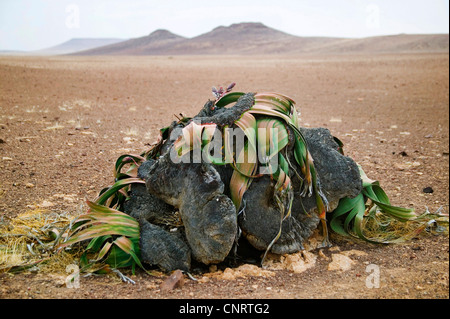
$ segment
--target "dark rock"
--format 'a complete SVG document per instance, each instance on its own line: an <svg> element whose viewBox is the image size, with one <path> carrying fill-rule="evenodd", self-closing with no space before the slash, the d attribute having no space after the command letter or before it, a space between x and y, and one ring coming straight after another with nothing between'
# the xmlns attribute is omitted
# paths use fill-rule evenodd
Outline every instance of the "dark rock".
<svg viewBox="0 0 450 319"><path fill-rule="evenodd" d="M203 123L214 123L221 127L227 125L231 126L234 122L238 120L242 114L244 112L252 107L254 103L254 93L248 93L240 97L233 107L227 108L214 108L214 105L212 101L208 101L200 112L194 118L194 120Z"/></svg>
<svg viewBox="0 0 450 319"><path fill-rule="evenodd" d="M152 167L156 162L155 160L151 159L149 159L141 164L138 169L138 177L142 179L145 179L150 173Z"/></svg>
<svg viewBox="0 0 450 319"><path fill-rule="evenodd" d="M362 191L362 183L357 165L354 161L338 152L339 145L335 141L328 129L316 128L301 130L308 144L309 150L314 161L322 192L326 197L329 203L329 211L334 210L340 198L357 196ZM254 180L244 196L245 210L239 217L239 225L248 241L255 247L262 250L266 249L279 232L281 219L280 211L273 200L274 183L268 175ZM299 181L293 177L294 190L295 194L290 218L285 219L282 225L282 234L270 250L274 253L280 254L297 252L303 248L302 243L310 236L319 223L319 219L314 196L301 197L299 193Z"/></svg>
<svg viewBox="0 0 450 319"><path fill-rule="evenodd" d="M173 163L168 155L160 157L159 161L152 166L147 177L145 178L147 189L150 193L179 209L186 233L187 240L192 250L192 254L195 259L205 264L216 263L223 261L232 248L236 235L237 227L236 210L230 198L223 194L224 184L215 168L209 164L195 164Z"/></svg>
<svg viewBox="0 0 450 319"><path fill-rule="evenodd" d="M155 265L166 271L171 271L177 269L188 271L190 267L191 261L190 249L186 243L175 235L166 231L160 227L152 224L142 218L139 219L140 231L140 247L141 259L142 261L151 265Z"/></svg>
<svg viewBox="0 0 450 319"><path fill-rule="evenodd" d="M281 213L273 199L274 188L274 184L269 175L267 175L254 180L244 196L245 208L239 216L239 224L246 239L256 248L261 250L265 250L277 235L279 232L282 219ZM316 214L311 215L307 218L303 218L306 214L302 214L302 224L291 216L284 221L282 227L282 235L276 242L272 248L273 253L297 252L303 248L302 243L317 226L319 220Z"/></svg>
<svg viewBox="0 0 450 319"><path fill-rule="evenodd" d="M130 195L130 199L124 203L124 212L129 215L138 220L141 218L143 218L151 223L158 224L163 221L169 219L173 216L174 212L174 207L164 202L164 201L149 193L145 185L137 184L133 184L131 190Z"/></svg>
<svg viewBox="0 0 450 319"><path fill-rule="evenodd" d="M324 128L313 128L309 129L303 128L301 130L308 144L309 150L314 160L314 164L318 175L322 191L330 204L342 198L347 197L354 198L362 191L362 182L357 164L350 158L345 156L338 152L339 145L335 141L329 130Z"/></svg>
<svg viewBox="0 0 450 319"><path fill-rule="evenodd" d="M423 193L433 193L434 191L432 187L427 187L423 189Z"/></svg>

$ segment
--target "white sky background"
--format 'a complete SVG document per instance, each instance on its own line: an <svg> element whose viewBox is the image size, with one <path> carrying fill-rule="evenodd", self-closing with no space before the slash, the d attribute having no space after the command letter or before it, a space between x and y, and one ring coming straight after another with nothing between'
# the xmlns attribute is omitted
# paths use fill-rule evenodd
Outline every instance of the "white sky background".
<svg viewBox="0 0 450 319"><path fill-rule="evenodd" d="M248 22L261 22L268 26L294 35L303 36L358 37L406 33L449 33L449 0L256 0L158 0L128 0L0 0L0 50L35 50L53 46L73 38L133 38L146 35L157 29L167 29L174 33L188 37L193 37L207 32L220 25L228 26L233 23Z"/></svg>

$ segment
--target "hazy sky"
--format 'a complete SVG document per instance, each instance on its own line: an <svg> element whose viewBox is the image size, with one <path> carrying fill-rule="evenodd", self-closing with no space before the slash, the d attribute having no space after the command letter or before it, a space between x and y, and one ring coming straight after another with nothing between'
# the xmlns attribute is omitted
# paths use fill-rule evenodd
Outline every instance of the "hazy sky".
<svg viewBox="0 0 450 319"><path fill-rule="evenodd" d="M74 37L104 37L131 38L146 35L157 29L164 28L182 36L191 37L210 31L216 26L242 22L261 22L271 27L294 35L305 36L361 37L403 33L448 33L449 15L449 0L256 0L167 0L163 1L121 0L0 0L0 50L35 50L55 45Z"/></svg>

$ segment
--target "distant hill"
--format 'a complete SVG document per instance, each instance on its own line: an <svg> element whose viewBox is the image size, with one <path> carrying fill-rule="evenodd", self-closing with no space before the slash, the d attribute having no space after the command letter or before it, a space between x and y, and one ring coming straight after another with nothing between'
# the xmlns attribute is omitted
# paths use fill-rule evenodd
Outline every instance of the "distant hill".
<svg viewBox="0 0 450 319"><path fill-rule="evenodd" d="M337 38L315 37L299 37L282 32L268 27L260 23L240 23L227 26L220 26L207 33L191 38L185 38L174 34L166 30L158 30L144 37L128 40L128 41L86 51L73 53L76 55L194 55L203 54L207 55L226 54L280 54L294 52L302 52L310 50L314 47L336 42L342 39Z"/></svg>
<svg viewBox="0 0 450 319"><path fill-rule="evenodd" d="M26 55L26 51L22 51L8 50L0 50L0 56L13 56Z"/></svg>
<svg viewBox="0 0 450 319"><path fill-rule="evenodd" d="M449 34L433 34L417 35L405 34L360 38L303 37L296 36L268 27L261 23L234 23L229 26L219 26L208 32L192 38L186 38L166 30L157 30L146 36L122 41L118 39L74 39L55 47L39 51L44 54L100 55L255 55L284 54L288 55L303 54L394 53L423 52L449 52Z"/></svg>
<svg viewBox="0 0 450 319"><path fill-rule="evenodd" d="M345 39L332 43L325 44L315 48L315 53L397 53L420 52L449 52L449 34L427 34L423 35L409 34L400 34L398 35L380 36L357 39Z"/></svg>
<svg viewBox="0 0 450 319"><path fill-rule="evenodd" d="M209 32L176 44L170 48L169 54L262 54L280 54L292 52L299 52L308 50L315 46L332 43L338 40L337 38L313 37L299 37L277 30L268 27L261 23L241 23L237 24L233 24L227 27L220 26Z"/></svg>
<svg viewBox="0 0 450 319"><path fill-rule="evenodd" d="M174 34L169 31L160 29L153 32L147 36L142 37L129 40L84 51L75 53L75 55L157 55L159 54L163 55L167 53L174 44L187 40L184 37Z"/></svg>
<svg viewBox="0 0 450 319"><path fill-rule="evenodd" d="M74 38L70 40L58 45L40 50L28 52L28 54L45 55L56 55L73 53L74 52L88 50L93 48L105 46L124 41L124 39L110 38Z"/></svg>

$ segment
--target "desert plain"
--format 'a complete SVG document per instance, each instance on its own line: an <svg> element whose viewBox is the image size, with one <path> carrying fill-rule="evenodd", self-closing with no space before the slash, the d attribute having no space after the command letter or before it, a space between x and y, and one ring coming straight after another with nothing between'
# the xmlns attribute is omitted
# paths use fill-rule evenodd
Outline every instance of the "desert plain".
<svg viewBox="0 0 450 319"><path fill-rule="evenodd" d="M414 207L418 213L428 210L449 213L449 58L448 53L364 54L281 56L108 56L0 57L0 214L5 221L31 210L40 209L44 212L78 214L83 210L86 199L95 199L99 190L113 182L112 170L117 157L125 153L142 153L158 138L159 129L170 124L180 113L193 117L208 99L212 99L211 87L237 82L235 91L252 92L275 91L293 97L301 114L301 125L307 127L325 127L344 142L346 154L362 165L369 177L379 181L395 206ZM198 282L186 278L183 287L163 292L159 286L168 276L162 273L152 277L138 269L133 276L129 270L123 270L136 284L127 284L110 275L81 277L79 289L68 288L64 283L65 273L30 271L13 274L6 272L0 273L0 298L197 298L383 298L449 299L449 235L433 235L424 233L406 243L394 245L375 245L331 235L333 247L310 251L307 256L315 262L301 273L285 269L243 271L242 277L236 269L211 268L216 274L198 275ZM379 270L379 286L368 285L368 265L376 265ZM336 255L346 255L351 261L349 267L334 268L329 265L338 259Z"/></svg>

